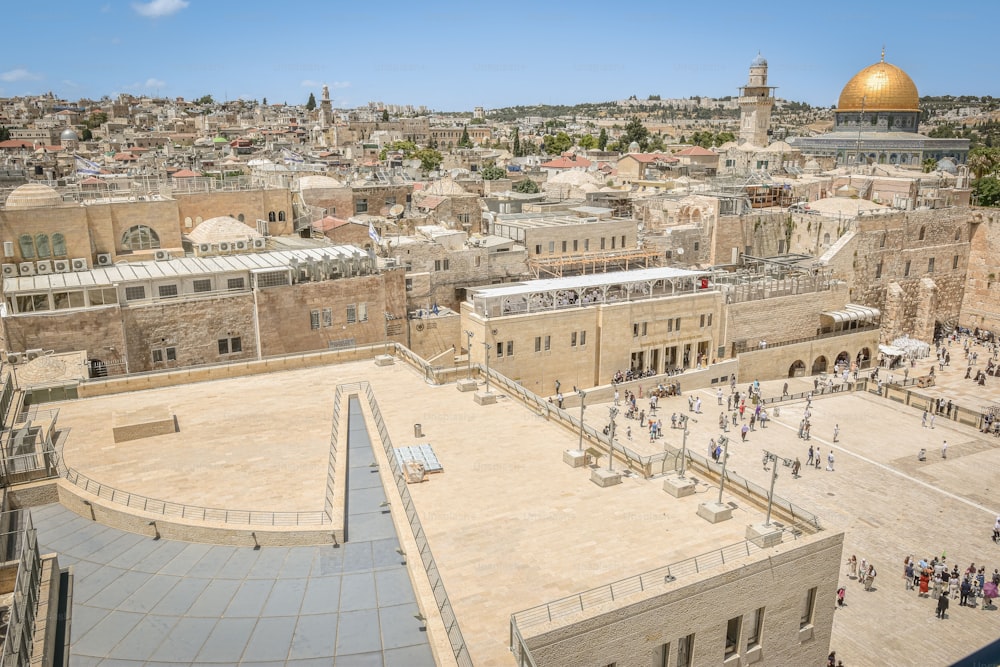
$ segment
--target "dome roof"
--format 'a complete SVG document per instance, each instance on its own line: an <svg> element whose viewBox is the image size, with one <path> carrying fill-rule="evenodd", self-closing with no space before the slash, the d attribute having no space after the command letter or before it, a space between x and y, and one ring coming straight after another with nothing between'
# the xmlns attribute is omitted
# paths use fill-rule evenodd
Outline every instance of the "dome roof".
<svg viewBox="0 0 1000 667"><path fill-rule="evenodd" d="M340 188L344 186L341 182L331 177L323 175L311 175L305 176L298 179L299 188L304 191L315 189Z"/></svg>
<svg viewBox="0 0 1000 667"><path fill-rule="evenodd" d="M43 184L29 183L15 188L6 199L6 209L18 209L37 208L57 205L62 203L62 197L52 188Z"/></svg>
<svg viewBox="0 0 1000 667"><path fill-rule="evenodd" d="M765 58L758 52L757 56L753 60L751 63L751 67L767 66L767 62Z"/></svg>
<svg viewBox="0 0 1000 667"><path fill-rule="evenodd" d="M916 85L903 70L883 60L860 71L846 84L841 93L838 104L838 111L877 111L919 111L919 97Z"/></svg>
<svg viewBox="0 0 1000 667"><path fill-rule="evenodd" d="M61 132L60 137L60 142L71 141L78 141L79 138L76 132L71 128L67 127Z"/></svg>
<svg viewBox="0 0 1000 667"><path fill-rule="evenodd" d="M196 226L188 235L189 240L195 243L209 243L230 242L263 237L257 230L234 218L227 216L218 216L204 221Z"/></svg>

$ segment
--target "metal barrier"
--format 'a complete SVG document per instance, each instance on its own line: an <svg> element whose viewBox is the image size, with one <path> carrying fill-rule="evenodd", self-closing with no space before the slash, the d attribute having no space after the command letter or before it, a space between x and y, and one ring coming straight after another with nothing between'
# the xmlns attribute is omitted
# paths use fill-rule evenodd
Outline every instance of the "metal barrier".
<svg viewBox="0 0 1000 667"><path fill-rule="evenodd" d="M21 667L31 664L33 640L41 582L41 563L36 534L30 513L20 510L13 510L23 522L21 528L13 535L5 536L5 542L12 537L17 543L17 571L6 637L0 657L0 667Z"/></svg>
<svg viewBox="0 0 1000 667"><path fill-rule="evenodd" d="M472 661L425 534L407 486L406 479L395 453L388 431L369 382L357 382L338 386L337 391L345 393L356 391L364 393L370 409L398 491L401 499L403 508L418 548L419 554L433 592L438 610L442 619L458 665L462 667L472 667Z"/></svg>
<svg viewBox="0 0 1000 667"><path fill-rule="evenodd" d="M339 386L335 391L330 444L330 450L324 507L324 511L328 519L333 520L334 506L333 500L336 487L336 475L338 452L338 441L340 418L342 407L342 393Z"/></svg>

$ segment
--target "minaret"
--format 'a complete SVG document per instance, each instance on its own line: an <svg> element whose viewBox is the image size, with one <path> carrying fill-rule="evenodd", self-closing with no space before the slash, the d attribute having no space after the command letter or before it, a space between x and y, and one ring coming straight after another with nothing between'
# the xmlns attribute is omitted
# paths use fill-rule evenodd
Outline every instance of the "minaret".
<svg viewBox="0 0 1000 667"><path fill-rule="evenodd" d="M324 85L322 88L319 117L319 124L321 128L326 129L330 125L332 117L332 106L328 86Z"/></svg>
<svg viewBox="0 0 1000 667"><path fill-rule="evenodd" d="M770 118L774 100L773 93L774 87L767 86L767 62L759 53L750 65L749 72L748 84L740 89L740 96L737 101L741 112L741 118L739 136L739 143L748 142L755 146L766 147L769 142L768 134L770 127Z"/></svg>

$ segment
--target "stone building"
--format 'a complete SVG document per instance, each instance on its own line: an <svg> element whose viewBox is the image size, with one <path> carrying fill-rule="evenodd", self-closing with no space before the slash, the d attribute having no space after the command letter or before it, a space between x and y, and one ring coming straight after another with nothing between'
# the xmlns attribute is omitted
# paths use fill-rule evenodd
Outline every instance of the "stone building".
<svg viewBox="0 0 1000 667"><path fill-rule="evenodd" d="M996 209L972 209L971 214L971 233L969 244L967 279L960 315L960 324L971 329L978 328L1000 334L1000 268L997 261L997 254L1000 249L1000 216Z"/></svg>

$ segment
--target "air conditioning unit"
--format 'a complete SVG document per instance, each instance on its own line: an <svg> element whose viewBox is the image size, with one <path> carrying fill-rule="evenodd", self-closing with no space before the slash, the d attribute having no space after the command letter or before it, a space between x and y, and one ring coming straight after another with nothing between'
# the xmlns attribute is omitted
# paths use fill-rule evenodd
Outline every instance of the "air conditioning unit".
<svg viewBox="0 0 1000 667"><path fill-rule="evenodd" d="M231 250L231 244L227 242L221 242L218 246L220 252L227 252Z"/></svg>
<svg viewBox="0 0 1000 667"><path fill-rule="evenodd" d="M262 238L254 238L252 241L252 247L255 249L266 249L266 239Z"/></svg>
<svg viewBox="0 0 1000 667"><path fill-rule="evenodd" d="M1 268L3 277L16 277L18 274L18 268L16 264L2 264Z"/></svg>
<svg viewBox="0 0 1000 667"><path fill-rule="evenodd" d="M12 364L16 364L20 363L23 359L22 353L14 352L7 352L6 356L8 363Z"/></svg>
<svg viewBox="0 0 1000 667"><path fill-rule="evenodd" d="M85 258L74 258L70 260L71 262L71 267L72 271L84 271L88 270L87 262ZM100 258L100 255L97 256Z"/></svg>
<svg viewBox="0 0 1000 667"><path fill-rule="evenodd" d="M212 245L209 243L202 243L197 246L198 253L205 254L212 252Z"/></svg>
<svg viewBox="0 0 1000 667"><path fill-rule="evenodd" d="M52 273L52 262L49 260L44 260L36 262L36 273L40 275L44 275Z"/></svg>
<svg viewBox="0 0 1000 667"><path fill-rule="evenodd" d="M113 262L111 253L98 253L96 257L97 257L97 266L103 267L112 266ZM76 260L74 260L74 270L79 270L75 268L75 264Z"/></svg>
<svg viewBox="0 0 1000 667"><path fill-rule="evenodd" d="M166 250L156 250L154 254L154 259L157 261L166 261L171 259L170 253Z"/></svg>
<svg viewBox="0 0 1000 667"><path fill-rule="evenodd" d="M24 276L31 276L35 274L35 266L33 262L23 262L19 264L19 275Z"/></svg>
<svg viewBox="0 0 1000 667"><path fill-rule="evenodd" d="M247 242L245 241L236 241L234 245L235 249L238 250L246 250L247 248Z"/></svg>
<svg viewBox="0 0 1000 667"><path fill-rule="evenodd" d="M70 272L70 264L69 260L53 260L53 269L55 273L66 273Z"/></svg>
<svg viewBox="0 0 1000 667"><path fill-rule="evenodd" d="M398 264L396 258L392 257L385 259L384 264L385 268L396 268Z"/></svg>
<svg viewBox="0 0 1000 667"><path fill-rule="evenodd" d="M26 351L25 355L27 361L31 361L37 358L43 354L43 349L30 349Z"/></svg>

